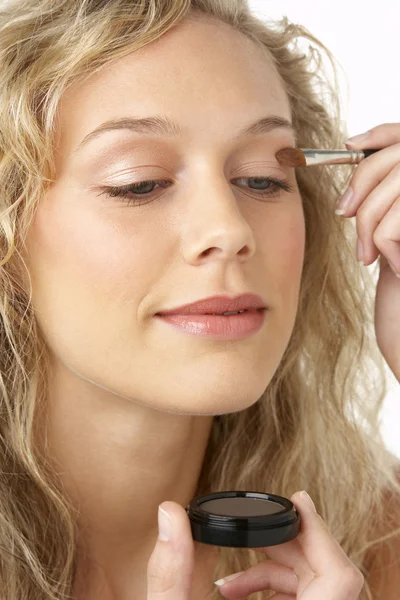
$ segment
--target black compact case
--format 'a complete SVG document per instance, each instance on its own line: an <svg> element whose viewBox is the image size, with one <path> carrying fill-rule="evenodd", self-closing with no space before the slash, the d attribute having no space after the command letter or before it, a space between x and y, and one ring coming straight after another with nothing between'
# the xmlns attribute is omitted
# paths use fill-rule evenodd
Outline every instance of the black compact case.
<svg viewBox="0 0 400 600"><path fill-rule="evenodd" d="M294 539L298 534L300 527L300 515L290 500L282 496L266 493L247 491L223 491L193 498L187 506L186 511L190 520L193 539L202 543L220 546L235 547L246 547L250 548L277 545Z"/></svg>

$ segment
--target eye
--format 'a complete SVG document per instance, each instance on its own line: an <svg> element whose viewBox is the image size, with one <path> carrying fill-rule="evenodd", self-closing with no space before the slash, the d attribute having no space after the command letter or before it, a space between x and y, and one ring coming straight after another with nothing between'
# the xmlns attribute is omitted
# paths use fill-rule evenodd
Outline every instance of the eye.
<svg viewBox="0 0 400 600"><path fill-rule="evenodd" d="M161 187L168 187L172 182L168 180L145 180L145 181L114 187L105 187L100 195L105 194L111 197L121 197L125 198L124 203L139 205L148 203L150 200L149 196L153 193L155 185L161 185ZM126 198L129 194L133 194L135 198ZM145 200L144 202L140 202L141 199ZM138 189L141 193L137 194Z"/></svg>
<svg viewBox="0 0 400 600"><path fill-rule="evenodd" d="M105 194L111 197L120 197L125 198L124 202L128 204L139 205L148 203L151 199L156 184L162 187L168 187L172 182L169 180L146 180L144 181L116 187L105 187L100 195ZM278 178L273 177L269 177L255 176L257 177L244 178L232 180L236 182L246 181L257 187L247 188L257 193L255 194L262 197L270 197L279 195L280 191L283 190L290 193L295 189L287 182ZM133 198L128 197L129 194L133 194ZM140 193L136 193L139 189Z"/></svg>
<svg viewBox="0 0 400 600"><path fill-rule="evenodd" d="M257 186L261 184L261 187L250 187L251 190L260 191L263 193L260 195L265 195L269 196L278 195L274 192L278 192L281 190L288 192L293 192L294 188L290 184L285 181L278 178L272 177L261 177L255 177L245 178L233 180L236 181L247 181L251 182ZM267 182L267 187L263 187L263 182Z"/></svg>

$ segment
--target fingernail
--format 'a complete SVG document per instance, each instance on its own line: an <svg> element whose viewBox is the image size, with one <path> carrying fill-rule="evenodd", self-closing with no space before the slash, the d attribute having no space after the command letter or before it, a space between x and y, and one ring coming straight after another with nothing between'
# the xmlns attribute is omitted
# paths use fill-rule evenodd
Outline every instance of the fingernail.
<svg viewBox="0 0 400 600"><path fill-rule="evenodd" d="M367 131L367 132L348 138L349 139L345 142L350 144L352 144L350 145L356 144L368 138L370 134L370 131Z"/></svg>
<svg viewBox="0 0 400 600"><path fill-rule="evenodd" d="M300 495L301 495L302 499L304 499L310 507L311 508L316 512L317 512L314 504L311 498L306 491L302 491Z"/></svg>
<svg viewBox="0 0 400 600"><path fill-rule="evenodd" d="M171 539L172 529L172 520L170 516L164 509L159 506L158 509L158 519L159 535L158 539L162 541L168 541Z"/></svg>
<svg viewBox="0 0 400 600"><path fill-rule="evenodd" d="M357 242L357 249L356 251L357 255L357 259L359 263L363 266L364 266L364 256L363 245L360 239L358 239Z"/></svg>
<svg viewBox="0 0 400 600"><path fill-rule="evenodd" d="M243 573L245 572L243 570L242 572L238 572L234 574L227 576L221 579L214 582L215 585L219 586L219 587L232 580L236 578Z"/></svg>
<svg viewBox="0 0 400 600"><path fill-rule="evenodd" d="M341 215L345 212L348 205L353 195L353 190L350 186L345 193L339 200L337 206L337 210L335 210L335 214Z"/></svg>

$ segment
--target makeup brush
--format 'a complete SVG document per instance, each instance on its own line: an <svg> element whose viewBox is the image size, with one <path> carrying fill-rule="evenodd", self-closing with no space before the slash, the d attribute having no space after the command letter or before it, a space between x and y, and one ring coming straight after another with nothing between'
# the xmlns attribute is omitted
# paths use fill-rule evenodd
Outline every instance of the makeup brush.
<svg viewBox="0 0 400 600"><path fill-rule="evenodd" d="M283 165L295 167L302 167L320 165L349 164L358 164L362 160L378 151L377 149L367 150L350 150L332 149L328 150L316 149L293 148L289 147L278 151L275 156L279 162Z"/></svg>

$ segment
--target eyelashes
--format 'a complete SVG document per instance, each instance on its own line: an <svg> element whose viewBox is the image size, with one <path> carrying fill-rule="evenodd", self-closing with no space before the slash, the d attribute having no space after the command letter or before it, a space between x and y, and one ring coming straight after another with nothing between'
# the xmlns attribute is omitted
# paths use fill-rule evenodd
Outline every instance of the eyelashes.
<svg viewBox="0 0 400 600"><path fill-rule="evenodd" d="M126 204L131 205L139 205L146 204L152 200L154 195L154 190L149 190L146 194L146 188L151 188L155 184L165 188L169 187L173 183L169 180L146 180L142 181L115 187L116 186L104 187L100 195L105 194L110 197L121 197ZM240 178L232 181L251 181L257 185L265 181L268 185L266 189L249 188L256 196L263 197L272 197L279 196L282 191L290 193L294 192L295 188L286 181L275 177L270 177L254 176L256 177ZM145 191L139 194L135 193L139 190L143 190L144 187ZM133 194L133 198L128 195Z"/></svg>

